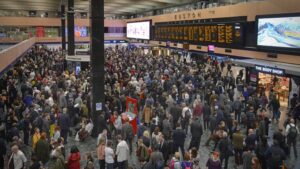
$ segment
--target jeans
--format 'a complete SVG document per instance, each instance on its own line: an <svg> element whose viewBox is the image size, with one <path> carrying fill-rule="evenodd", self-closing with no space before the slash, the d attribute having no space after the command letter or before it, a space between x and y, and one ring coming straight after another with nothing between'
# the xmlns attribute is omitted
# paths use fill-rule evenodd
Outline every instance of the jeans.
<svg viewBox="0 0 300 169"><path fill-rule="evenodd" d="M127 169L126 162L127 161L121 161L123 162L118 162L118 169Z"/></svg>
<svg viewBox="0 0 300 169"><path fill-rule="evenodd" d="M67 144L68 130L62 129L61 132L61 136L64 140L64 144Z"/></svg>
<svg viewBox="0 0 300 169"><path fill-rule="evenodd" d="M106 163L107 169L114 169L114 163Z"/></svg>
<svg viewBox="0 0 300 169"><path fill-rule="evenodd" d="M297 154L297 150L296 146L297 140L296 139L292 140L289 140L288 138L287 143L289 147L289 153L292 145L294 153L294 157L296 158L298 157Z"/></svg>
<svg viewBox="0 0 300 169"><path fill-rule="evenodd" d="M234 153L235 157L235 164L240 165L242 164L242 157L243 151L244 150L235 148L234 150L235 154Z"/></svg>
<svg viewBox="0 0 300 169"><path fill-rule="evenodd" d="M209 128L209 121L210 119L209 118L205 118L204 121L204 130L210 129Z"/></svg>
<svg viewBox="0 0 300 169"><path fill-rule="evenodd" d="M229 156L226 156L222 157L222 155L220 159L221 163L221 167L222 165L224 160L225 160L225 164L224 169L227 169L228 168L228 164Z"/></svg>
<svg viewBox="0 0 300 169"><path fill-rule="evenodd" d="M201 137L192 137L189 148L190 149L194 147L198 150L199 148Z"/></svg>
<svg viewBox="0 0 300 169"><path fill-rule="evenodd" d="M100 169L105 169L105 160L99 160L99 163Z"/></svg>
<svg viewBox="0 0 300 169"><path fill-rule="evenodd" d="M241 120L241 111L235 111L235 120L237 120L240 124Z"/></svg>

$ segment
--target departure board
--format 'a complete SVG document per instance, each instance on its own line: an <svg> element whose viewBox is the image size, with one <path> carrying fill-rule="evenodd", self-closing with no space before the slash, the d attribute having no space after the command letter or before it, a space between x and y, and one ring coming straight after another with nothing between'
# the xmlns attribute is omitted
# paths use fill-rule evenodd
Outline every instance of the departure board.
<svg viewBox="0 0 300 169"><path fill-rule="evenodd" d="M213 44L227 46L243 46L243 23L218 23L216 24L201 24L179 25L162 25L160 24L155 26L154 38L155 40L164 41L184 42L188 42L191 44Z"/></svg>

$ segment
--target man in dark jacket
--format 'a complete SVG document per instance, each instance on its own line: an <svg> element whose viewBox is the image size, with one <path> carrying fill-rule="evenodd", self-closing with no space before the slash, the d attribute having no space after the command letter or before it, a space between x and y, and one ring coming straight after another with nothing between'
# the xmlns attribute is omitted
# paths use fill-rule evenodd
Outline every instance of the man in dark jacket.
<svg viewBox="0 0 300 169"><path fill-rule="evenodd" d="M6 144L4 139L2 138L0 138L0 168L3 169L4 167L4 158L6 154Z"/></svg>
<svg viewBox="0 0 300 169"><path fill-rule="evenodd" d="M211 116L211 109L209 105L208 105L206 101L204 102L203 111L203 116L204 126L204 130L210 129L209 128L209 123Z"/></svg>
<svg viewBox="0 0 300 169"><path fill-rule="evenodd" d="M248 133L249 133L245 140L246 146L249 150L253 151L254 150L256 145L257 137L253 130L254 129L249 129Z"/></svg>
<svg viewBox="0 0 300 169"><path fill-rule="evenodd" d="M63 110L63 114L60 116L59 121L59 125L61 129L61 135L64 140L64 144L67 144L67 139L69 131L70 125L70 118L68 114L67 113L67 108L64 108Z"/></svg>
<svg viewBox="0 0 300 169"><path fill-rule="evenodd" d="M134 136L133 128L131 124L129 124L129 119L126 119L125 125L124 123L122 126L122 138L124 138L124 139L127 143L129 147L130 151L131 154L132 152L132 143Z"/></svg>
<svg viewBox="0 0 300 169"><path fill-rule="evenodd" d="M179 123L177 123L177 125L175 126L177 126L175 131L173 133L173 139L174 147L174 151L178 151L179 146L180 147L182 152L184 152L184 144L186 135L184 130L181 128Z"/></svg>
<svg viewBox="0 0 300 169"><path fill-rule="evenodd" d="M220 140L219 147L218 147L220 151L220 155L221 165L222 165L224 160L225 160L225 164L224 169L227 169L228 167L228 160L231 154L232 156L232 150L230 150L229 147L230 147L229 145L231 141L229 140L228 135L225 131L223 134L223 138Z"/></svg>
<svg viewBox="0 0 300 169"><path fill-rule="evenodd" d="M246 114L247 120L247 130L248 132L250 128L251 129L255 128L254 124L255 126L255 119L254 108L255 107L251 106L250 105L249 110Z"/></svg>
<svg viewBox="0 0 300 169"><path fill-rule="evenodd" d="M194 147L198 150L199 148L200 143L202 134L203 134L203 128L201 122L198 117L195 117L192 122L191 124L191 128L190 129L192 137L189 148L190 149Z"/></svg>
<svg viewBox="0 0 300 169"><path fill-rule="evenodd" d="M277 140L274 140L273 146L272 146L266 151L265 156L266 157L269 169L280 169L283 163L283 162L286 158L284 151L280 148L279 143L278 144Z"/></svg>

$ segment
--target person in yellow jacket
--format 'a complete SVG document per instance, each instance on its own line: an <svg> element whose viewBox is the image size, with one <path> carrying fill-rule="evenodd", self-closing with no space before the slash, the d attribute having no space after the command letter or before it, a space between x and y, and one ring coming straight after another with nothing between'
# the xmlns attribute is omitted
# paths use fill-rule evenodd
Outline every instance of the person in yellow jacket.
<svg viewBox="0 0 300 169"><path fill-rule="evenodd" d="M39 128L35 128L35 132L32 138L32 147L35 151L35 149L37 143L40 139L40 137L41 137Z"/></svg>

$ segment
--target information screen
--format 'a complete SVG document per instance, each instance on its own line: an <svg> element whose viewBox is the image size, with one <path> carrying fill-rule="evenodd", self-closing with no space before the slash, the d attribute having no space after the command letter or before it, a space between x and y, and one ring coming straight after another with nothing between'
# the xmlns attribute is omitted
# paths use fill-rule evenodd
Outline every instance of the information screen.
<svg viewBox="0 0 300 169"><path fill-rule="evenodd" d="M258 17L257 22L258 27L257 30L258 30L257 35L257 45L259 46L274 47L285 48L289 48L300 49L300 16L295 16L297 17L268 17L264 18L262 17Z"/></svg>
<svg viewBox="0 0 300 169"><path fill-rule="evenodd" d="M192 44L217 44L226 46L231 45L243 45L243 26L239 23L225 23L223 24L202 24L180 25L161 25L155 26L155 39L157 40L164 41L169 40L179 42L183 41L185 42L189 42Z"/></svg>
<svg viewBox="0 0 300 169"><path fill-rule="evenodd" d="M150 40L150 32L151 22L149 21L141 21L143 22L139 22L127 23L127 38L141 39L146 40Z"/></svg>

